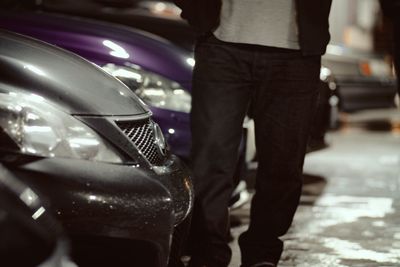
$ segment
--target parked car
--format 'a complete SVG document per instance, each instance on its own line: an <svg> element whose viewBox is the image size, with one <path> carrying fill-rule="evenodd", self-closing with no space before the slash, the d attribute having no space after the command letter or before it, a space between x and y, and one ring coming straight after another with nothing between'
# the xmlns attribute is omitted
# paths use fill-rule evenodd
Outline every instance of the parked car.
<svg viewBox="0 0 400 267"><path fill-rule="evenodd" d="M395 106L395 97L397 90L395 77L390 62L385 59L385 55L365 52L336 45L328 45L327 52L322 58L322 64L327 67L332 71L333 80L337 87L336 91L339 102L339 106L342 111L351 112L368 109L385 108L390 108Z"/></svg>
<svg viewBox="0 0 400 267"><path fill-rule="evenodd" d="M49 206L45 198L23 183L16 177L4 166L0 164L0 266L7 266L30 267L77 267L69 258L69 245L61 226L50 211Z"/></svg>
<svg viewBox="0 0 400 267"><path fill-rule="evenodd" d="M109 261L115 266L125 266L129 263L135 266L166 266L170 252L171 237L175 230L175 236L180 237L178 229L184 226L191 211L193 198L192 181L189 173L180 160L169 152L159 126L152 120L150 110L130 89L97 66L71 53L39 41L8 32L0 31L0 150L1 160L13 174L36 191L45 195L50 199L58 218L71 238L74 258L80 266L92 266Z"/></svg>
<svg viewBox="0 0 400 267"><path fill-rule="evenodd" d="M334 96L331 102L334 110L337 104L341 111L349 112L367 109L394 107L394 101L396 93L396 81L390 64L383 55L360 51L332 44L327 47L327 52L322 58L322 65L331 70L331 75L334 79L335 85L330 86ZM97 0L84 0L75 5L69 0L56 1L52 0L43 0L37 8L48 11L68 13L124 24L148 31L164 37L179 46L189 51L193 50L196 35L189 27L186 22L180 19L178 9L171 4L172 1L126 0L111 1ZM110 2L117 2L119 5L111 5Z"/></svg>
<svg viewBox="0 0 400 267"><path fill-rule="evenodd" d="M121 80L147 103L152 111L154 120L160 125L172 152L188 162L190 154L191 138L189 119L189 113L191 106L191 78L194 61L190 53L178 48L166 40L154 35L119 25L79 18L51 14L27 12L0 12L0 27L31 36L56 45L71 51L100 66L108 72ZM237 184L244 175L244 161L245 141L240 148L241 157L238 161L236 174L234 178ZM248 198L243 183L233 192L232 205L241 203ZM241 202L235 202L239 200L242 195Z"/></svg>

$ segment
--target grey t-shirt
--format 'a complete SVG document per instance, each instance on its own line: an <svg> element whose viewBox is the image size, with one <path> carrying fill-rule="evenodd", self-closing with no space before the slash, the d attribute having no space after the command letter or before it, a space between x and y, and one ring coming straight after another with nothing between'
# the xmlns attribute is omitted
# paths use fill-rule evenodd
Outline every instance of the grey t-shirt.
<svg viewBox="0 0 400 267"><path fill-rule="evenodd" d="M221 15L221 22L219 27L214 31L214 35L220 40L228 42L253 44L283 48L294 49L299 49L298 33L296 19L295 0L223 0Z"/></svg>

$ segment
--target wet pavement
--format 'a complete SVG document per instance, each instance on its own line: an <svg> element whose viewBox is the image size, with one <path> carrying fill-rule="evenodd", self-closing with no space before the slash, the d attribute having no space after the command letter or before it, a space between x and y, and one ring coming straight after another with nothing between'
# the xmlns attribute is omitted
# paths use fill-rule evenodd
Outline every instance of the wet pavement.
<svg viewBox="0 0 400 267"><path fill-rule="evenodd" d="M344 116L344 125L339 130L329 133L327 137L329 148L307 155L304 170L305 185L299 208L290 231L283 238L285 242L285 251L279 265L283 267L296 266L300 267L311 266L337 267L348 266L373 267L400 266L400 110L381 110L364 112ZM235 238L247 228L249 209L250 205L246 204L240 209L233 211L233 216L239 219L242 224L232 229ZM238 267L241 261L236 239L232 244L234 254L230 267Z"/></svg>

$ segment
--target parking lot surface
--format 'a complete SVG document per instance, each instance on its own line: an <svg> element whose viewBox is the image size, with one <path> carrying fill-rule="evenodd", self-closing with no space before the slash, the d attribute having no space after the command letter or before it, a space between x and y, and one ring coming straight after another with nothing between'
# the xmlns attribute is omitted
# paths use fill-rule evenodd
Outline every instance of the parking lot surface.
<svg viewBox="0 0 400 267"><path fill-rule="evenodd" d="M307 155L304 170L304 178L305 184L299 208L290 231L283 238L285 242L285 250L279 266L286 267L297 266L370 267L400 266L400 110L377 110L343 116L344 123L340 129L329 134L327 138L329 148ZM242 223L232 229L235 239L247 227L250 204L246 204L241 208L232 212L234 218ZM230 267L240 266L240 254L236 239L231 243L234 253Z"/></svg>

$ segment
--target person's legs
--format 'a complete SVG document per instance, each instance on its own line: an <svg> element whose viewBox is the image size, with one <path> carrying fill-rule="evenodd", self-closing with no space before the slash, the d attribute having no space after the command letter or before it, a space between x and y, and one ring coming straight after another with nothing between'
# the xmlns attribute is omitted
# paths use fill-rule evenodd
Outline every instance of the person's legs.
<svg viewBox="0 0 400 267"><path fill-rule="evenodd" d="M232 178L238 158L238 150L242 132L242 125L250 97L251 83L250 63L252 59L251 54L231 44L221 42L212 37L197 44L195 55L196 59L193 81L191 122L192 128L192 156L195 191L196 195L192 221L191 237L192 255L190 266L197 266L224 267L228 266L231 256L231 252L227 242L229 226L228 221L228 205L232 191Z"/></svg>
<svg viewBox="0 0 400 267"><path fill-rule="evenodd" d="M285 234L290 226L300 198L302 183L302 169L310 125L316 105L318 90L320 63L320 57L302 57L299 52L289 52L285 53L260 53L257 65L260 82L253 102L256 132L256 145L258 156L258 170L256 184L256 193L252 201L249 229L240 236L239 243L242 254L242 266L246 267L259 262L269 261L276 264L279 260L283 249L283 242L278 238Z"/></svg>

